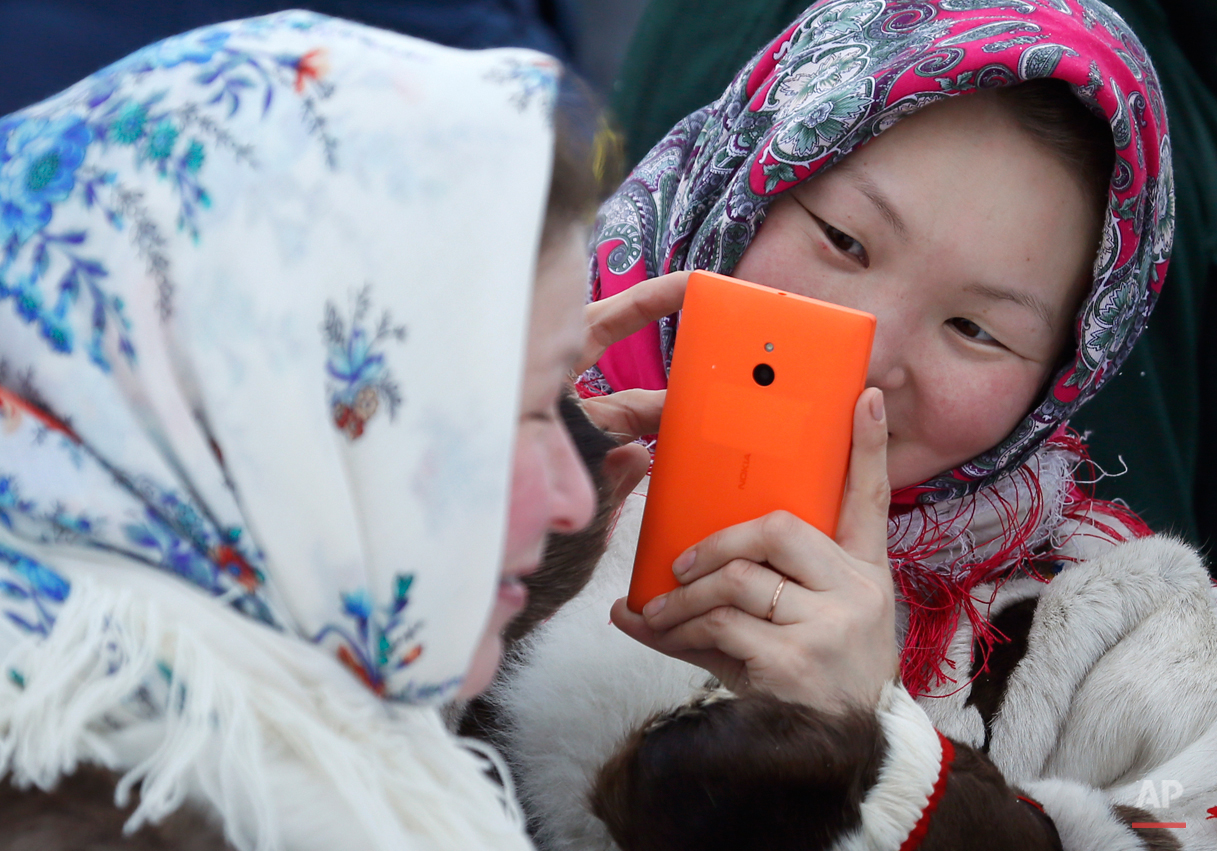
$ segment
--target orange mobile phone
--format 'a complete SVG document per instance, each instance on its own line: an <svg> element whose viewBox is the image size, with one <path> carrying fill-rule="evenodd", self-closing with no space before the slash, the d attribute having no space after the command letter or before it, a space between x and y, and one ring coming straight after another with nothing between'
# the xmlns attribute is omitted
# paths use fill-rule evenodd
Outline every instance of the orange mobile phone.
<svg viewBox="0 0 1217 851"><path fill-rule="evenodd" d="M876 319L866 313L700 270L689 276L627 604L636 613L654 597L679 587L671 565L684 550L719 530L784 508L832 537L835 533L849 461L854 407L865 385Z"/></svg>

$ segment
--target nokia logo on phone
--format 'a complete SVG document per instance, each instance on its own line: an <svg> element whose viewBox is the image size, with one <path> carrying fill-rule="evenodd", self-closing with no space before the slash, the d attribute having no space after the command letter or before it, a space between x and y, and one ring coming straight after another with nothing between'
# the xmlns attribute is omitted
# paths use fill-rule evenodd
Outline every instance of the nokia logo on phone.
<svg viewBox="0 0 1217 851"><path fill-rule="evenodd" d="M744 455L743 462L740 470L738 488L743 490L745 487L749 470L751 455L750 453Z"/></svg>

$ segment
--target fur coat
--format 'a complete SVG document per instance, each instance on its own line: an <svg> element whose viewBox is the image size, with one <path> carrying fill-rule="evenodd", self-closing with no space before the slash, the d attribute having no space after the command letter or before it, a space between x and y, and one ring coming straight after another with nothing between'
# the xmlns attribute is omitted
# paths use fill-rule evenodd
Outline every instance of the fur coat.
<svg viewBox="0 0 1217 851"><path fill-rule="evenodd" d="M500 715L500 734L540 848L554 851L600 851L610 849L679 848L996 849L1062 848L1066 851L1131 851L1142 849L1217 850L1217 598L1198 553L1164 535L1121 544L1083 536L1067 564L1048 582L1024 576L980 591L992 623L1006 636L978 674L970 629L962 623L949 649L954 681L915 701L896 683L886 689L877 713L835 718L776 700L708 692L705 672L639 645L607 622L609 603L625 592L644 499L628 499L607 553L588 587L528 639L516 663L491 696Z"/></svg>

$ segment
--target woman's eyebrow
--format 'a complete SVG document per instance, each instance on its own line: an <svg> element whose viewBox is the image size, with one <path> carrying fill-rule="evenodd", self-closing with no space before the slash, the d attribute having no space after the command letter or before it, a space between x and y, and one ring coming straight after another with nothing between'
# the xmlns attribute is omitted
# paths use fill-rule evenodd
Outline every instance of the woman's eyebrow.
<svg viewBox="0 0 1217 851"><path fill-rule="evenodd" d="M906 242L909 237L909 231L907 225L879 187L867 177L854 169L846 167L842 169L843 174L852 182L859 191L869 199L883 217L893 228L899 237Z"/></svg>
<svg viewBox="0 0 1217 851"><path fill-rule="evenodd" d="M966 291L991 299L1014 302L1030 310L1036 315L1052 330L1054 326L1051 317L1051 312L1046 304L1034 294L980 284L972 284L965 287Z"/></svg>

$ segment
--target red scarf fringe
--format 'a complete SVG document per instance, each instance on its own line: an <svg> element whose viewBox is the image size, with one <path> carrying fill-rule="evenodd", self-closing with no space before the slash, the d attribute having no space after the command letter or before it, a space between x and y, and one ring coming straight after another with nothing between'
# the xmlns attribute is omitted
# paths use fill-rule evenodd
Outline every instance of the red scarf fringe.
<svg viewBox="0 0 1217 851"><path fill-rule="evenodd" d="M948 573L930 566L931 560L951 544L942 531L976 508L974 501L966 500L957 514L926 529L912 544L888 551L898 595L909 607L909 625L901 657L901 676L906 687L913 696L925 695L949 682L966 685L947 671L955 666L946 656L963 616L972 627L973 645L982 657L978 666L972 658L975 674L986 671L992 647L1007 640L984 616L995 592L1006 580L1026 575L1046 583L1057 570L1056 563L1066 560L1051 549L1050 544L1062 545L1064 540L1031 546L1045 517L1044 497L1034 470L1024 466L1011 475L1023 477L1032 503L1025 507L989 492L1003 517L999 548L981 561L954 566ZM1101 535L1116 542L1151 535L1151 529L1124 504L1093 498L1090 482L1078 482L1077 469L1097 472L1079 435L1062 428L1047 443L1077 455L1080 461L1065 497L1064 520L1083 521ZM976 586L994 582L993 593L983 598L975 595ZM892 513L918 510L901 506ZM1046 572L1036 567L1047 563L1052 566ZM1103 523L1103 517L1112 518L1114 525Z"/></svg>

